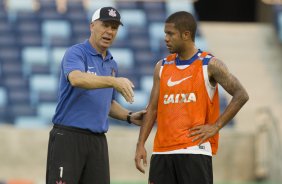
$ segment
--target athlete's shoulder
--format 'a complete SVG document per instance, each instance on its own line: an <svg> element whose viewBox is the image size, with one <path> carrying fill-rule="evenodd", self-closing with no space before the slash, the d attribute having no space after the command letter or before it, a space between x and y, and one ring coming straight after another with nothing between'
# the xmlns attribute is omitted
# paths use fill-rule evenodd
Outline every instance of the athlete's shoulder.
<svg viewBox="0 0 282 184"><path fill-rule="evenodd" d="M84 43L80 43L73 45L69 47L66 51L66 55L71 56L77 56L82 58L86 58L88 54L87 49Z"/></svg>
<svg viewBox="0 0 282 184"><path fill-rule="evenodd" d="M171 54L166 57L162 59L162 65L167 65L174 64L177 54Z"/></svg>
<svg viewBox="0 0 282 184"><path fill-rule="evenodd" d="M199 56L203 63L203 65L208 65L209 63L212 59L213 58L215 58L214 55L207 51L203 51L199 50Z"/></svg>
<svg viewBox="0 0 282 184"><path fill-rule="evenodd" d="M71 46L66 50L69 52L78 52L79 53L84 51L85 49L83 44L82 43L78 43L80 44L76 44Z"/></svg>

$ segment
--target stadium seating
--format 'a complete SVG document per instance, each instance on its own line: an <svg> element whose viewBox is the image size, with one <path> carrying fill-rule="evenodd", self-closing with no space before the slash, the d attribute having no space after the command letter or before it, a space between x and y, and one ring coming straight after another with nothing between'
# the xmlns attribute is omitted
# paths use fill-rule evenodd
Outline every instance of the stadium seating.
<svg viewBox="0 0 282 184"><path fill-rule="evenodd" d="M166 15L165 7L165 3L164 3L160 1L159 2L157 1L154 2L150 1L145 1L143 4L143 8L146 13L148 22L164 22L167 16Z"/></svg>
<svg viewBox="0 0 282 184"><path fill-rule="evenodd" d="M18 16L15 24L16 24L16 29L15 31L18 37L17 42L18 40L18 45L23 47L28 46L37 46L37 47L42 45L42 42L41 25L39 24L40 20L38 17L38 13L34 12L18 12Z"/></svg>
<svg viewBox="0 0 282 184"><path fill-rule="evenodd" d="M144 11L136 9L132 9L128 10L122 10L120 11L121 17L123 17L122 21L125 26L134 26L141 27L145 25L146 25L146 16Z"/></svg>
<svg viewBox="0 0 282 184"><path fill-rule="evenodd" d="M134 1L122 1L118 2L117 4L115 4L118 9L135 9L139 7L138 4L138 2Z"/></svg>
<svg viewBox="0 0 282 184"><path fill-rule="evenodd" d="M18 16L18 12L24 11L28 11L30 12L34 10L33 7L34 7L33 0L17 1L19 0L8 0L7 3L7 10L9 18L10 21L14 21L16 20Z"/></svg>
<svg viewBox="0 0 282 184"><path fill-rule="evenodd" d="M37 74L39 75L32 75L30 78L30 96L31 104L33 105L37 105L41 100L43 101L56 100L56 95L58 80L56 76L54 75L43 75Z"/></svg>
<svg viewBox="0 0 282 184"><path fill-rule="evenodd" d="M9 104L6 111L8 113L6 114L8 123L15 123L15 120L19 117L24 116L22 117L27 117L31 116L35 118L37 117L36 110L36 108L35 107L31 107L31 105L24 103L15 103L13 104Z"/></svg>
<svg viewBox="0 0 282 184"><path fill-rule="evenodd" d="M16 43L16 39L11 30L9 26L9 23L7 22L0 22L0 33L1 31L0 40L0 47L14 46Z"/></svg>
<svg viewBox="0 0 282 184"><path fill-rule="evenodd" d="M50 55L51 56L50 63L50 68L51 72L55 75L58 75L60 70L60 65L61 61L63 58L64 54L67 49L66 47L53 47L50 52L51 52Z"/></svg>
<svg viewBox="0 0 282 184"><path fill-rule="evenodd" d="M41 117L37 116L39 117L31 116L18 116L15 120L15 127L20 128L33 129L42 128L46 128L49 122L50 121L47 121Z"/></svg>
<svg viewBox="0 0 282 184"><path fill-rule="evenodd" d="M23 72L24 76L28 76L32 73L48 73L49 69L49 60L48 55L49 57L48 50L48 49L44 47L26 47L22 49L22 54L23 68ZM37 66L37 71L33 71L36 69Z"/></svg>
<svg viewBox="0 0 282 184"><path fill-rule="evenodd" d="M19 60L20 58L20 51L18 47L12 47L14 46L8 47L9 46L5 47L2 47L0 51L0 57L3 61L3 62L11 60Z"/></svg>
<svg viewBox="0 0 282 184"><path fill-rule="evenodd" d="M7 93L5 88L1 87L0 88L0 121L3 121L5 119L6 113L7 97Z"/></svg>
<svg viewBox="0 0 282 184"><path fill-rule="evenodd" d="M115 6L116 4L114 0L108 0L106 1L89 1L87 7L86 11L88 16L88 20L90 21L92 17L93 13L94 12L98 9L102 7L109 7L107 6L113 7L117 7Z"/></svg>
<svg viewBox="0 0 282 184"><path fill-rule="evenodd" d="M149 93L151 92L151 89L153 85L153 79L151 75L146 75L148 76L142 76L140 80L141 80L140 83L141 88L144 92Z"/></svg>
<svg viewBox="0 0 282 184"><path fill-rule="evenodd" d="M71 27L69 22L65 20L46 20L42 22L42 30L43 36L42 34L43 44L46 46L66 46L70 45L69 39L71 34Z"/></svg>
<svg viewBox="0 0 282 184"><path fill-rule="evenodd" d="M128 29L124 27L119 27L118 34L117 32L116 40L117 42L121 41L125 41L125 40L128 35Z"/></svg>
<svg viewBox="0 0 282 184"><path fill-rule="evenodd" d="M167 16L175 12L180 11L187 11L193 14L194 15L195 15L195 11L193 5L194 4L190 1L184 0L179 0L176 4L174 0L167 0L166 4L166 8Z"/></svg>
<svg viewBox="0 0 282 184"><path fill-rule="evenodd" d="M278 27L279 25L278 30L279 30L278 35L280 41L282 44L282 10L280 13L279 11L278 18Z"/></svg>
<svg viewBox="0 0 282 184"><path fill-rule="evenodd" d="M164 40L164 24L161 22L154 22L149 25L149 34L151 39L150 44L152 52L159 52L160 45L165 45Z"/></svg>
<svg viewBox="0 0 282 184"><path fill-rule="evenodd" d="M56 108L56 106L57 104L53 102L43 102L38 105L37 113L39 117L40 117L46 121L50 123L55 112Z"/></svg>
<svg viewBox="0 0 282 184"><path fill-rule="evenodd" d="M169 13L178 10L187 10L194 13L192 4L187 1L180 6L171 0L166 3L159 1L150 2L148 1L116 1L112 0L102 1L88 1L88 5L84 6L82 1L68 1L66 12L58 12L55 1L39 0L41 9L37 10L31 0L23 1L9 0L7 11L0 11L0 113L4 114L7 109L8 113L2 118L21 127L26 123L30 126L37 121L42 122L41 125L50 121L55 110L55 106L57 98L57 87L61 61L67 48L73 44L81 42L88 38L90 33L89 26L93 12L97 9L104 6L113 6L120 10L124 26L120 27L115 41L110 51L117 62L119 67L119 76L127 77L135 84L135 100L134 104L129 104L124 101L122 96L119 95L117 99L126 107L136 110L140 110L146 106L150 94L152 83L152 75L154 71L155 64L168 53L164 41L164 25L163 23ZM206 49L207 45L204 38L197 33L196 44L200 49Z"/></svg>
<svg viewBox="0 0 282 184"><path fill-rule="evenodd" d="M12 12L25 11L33 11L32 6L33 8L33 0L17 1L19 0L8 0L7 2L7 6L8 12Z"/></svg>
<svg viewBox="0 0 282 184"><path fill-rule="evenodd" d="M276 29L278 38L281 44L282 44L282 5L280 4L276 4L278 5L274 5L273 8L273 14L274 18L273 20L274 26Z"/></svg>
<svg viewBox="0 0 282 184"><path fill-rule="evenodd" d="M82 42L89 37L90 31L88 27L89 27L89 22L85 20L83 21L74 21L70 24L72 24L72 35L74 39L73 40L74 43L78 43Z"/></svg>
<svg viewBox="0 0 282 184"><path fill-rule="evenodd" d="M132 50L128 48L114 48L110 50L110 51L116 61L118 61L118 65L121 70L127 69L126 70L134 68L133 67L134 63Z"/></svg>
<svg viewBox="0 0 282 184"><path fill-rule="evenodd" d="M139 90L135 90L134 93L134 103L131 104L125 101L124 97L122 95L118 94L117 100L119 101L122 106L128 109L131 109L133 111L137 111L141 109L144 109L146 106L148 102L149 97L148 93L144 92L146 91Z"/></svg>

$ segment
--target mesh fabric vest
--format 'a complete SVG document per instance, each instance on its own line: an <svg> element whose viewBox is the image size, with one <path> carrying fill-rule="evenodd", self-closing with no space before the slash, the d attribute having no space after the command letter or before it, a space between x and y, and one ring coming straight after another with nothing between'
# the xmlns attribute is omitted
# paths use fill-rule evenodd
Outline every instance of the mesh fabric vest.
<svg viewBox="0 0 282 184"><path fill-rule="evenodd" d="M199 125L215 123L219 115L220 110L219 105L218 87L217 86L212 100L209 98L205 84L203 72L203 59L208 53L204 52L190 65L184 69L177 68L175 60L176 58L176 54L169 55L163 63L163 67L160 79L160 90L158 102L157 125L158 126L154 142L154 147L153 151L158 152L171 151L197 145L200 142L192 142L193 137L188 137L189 129ZM217 152L219 135L218 134L208 140L211 143L213 155Z"/></svg>

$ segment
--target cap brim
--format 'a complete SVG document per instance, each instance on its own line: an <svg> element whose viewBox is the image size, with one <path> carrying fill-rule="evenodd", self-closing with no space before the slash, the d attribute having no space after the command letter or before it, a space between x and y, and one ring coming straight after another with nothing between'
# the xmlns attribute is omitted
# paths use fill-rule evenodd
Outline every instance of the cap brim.
<svg viewBox="0 0 282 184"><path fill-rule="evenodd" d="M123 23L119 20L113 19L103 18L105 19L101 18L97 20L106 21L114 21L119 23L119 24L123 26Z"/></svg>

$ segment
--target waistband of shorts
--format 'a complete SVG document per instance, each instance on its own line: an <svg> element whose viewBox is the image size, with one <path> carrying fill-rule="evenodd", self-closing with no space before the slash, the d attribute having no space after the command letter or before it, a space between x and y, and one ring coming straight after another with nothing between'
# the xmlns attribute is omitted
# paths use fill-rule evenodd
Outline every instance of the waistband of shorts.
<svg viewBox="0 0 282 184"><path fill-rule="evenodd" d="M87 129L84 129L76 127L67 126L55 124L54 123L53 128L58 129L60 129L70 131L84 134L93 135L104 135L104 133L96 133L91 131Z"/></svg>

